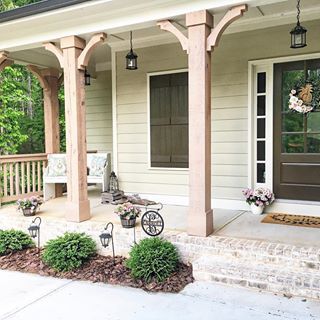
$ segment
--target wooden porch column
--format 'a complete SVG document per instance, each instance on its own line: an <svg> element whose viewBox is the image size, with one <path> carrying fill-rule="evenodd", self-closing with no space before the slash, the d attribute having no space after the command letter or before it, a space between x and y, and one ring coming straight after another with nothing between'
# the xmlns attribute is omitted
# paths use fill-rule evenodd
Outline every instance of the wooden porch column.
<svg viewBox="0 0 320 320"><path fill-rule="evenodd" d="M188 28L189 48L188 62L189 70L189 203L188 226L188 233L193 235L206 236L213 232L213 212L211 208L211 51L206 51L206 40L211 31L213 24L213 16L206 11L201 11L186 15L186 24Z"/></svg>
<svg viewBox="0 0 320 320"><path fill-rule="evenodd" d="M86 124L85 93L84 74L84 70L88 63L91 54L93 50L97 45L105 40L106 34L98 34L93 36L87 45L84 39L74 36L62 38L60 42L60 48L52 43L45 44L45 48L55 54L64 70L65 107L66 117L66 142L67 164L67 194L66 217L67 221L80 222L90 219L90 204L87 191L87 157Z"/></svg>
<svg viewBox="0 0 320 320"><path fill-rule="evenodd" d="M204 10L187 14L186 17L186 24L188 28L188 38L183 34L168 20L159 22L158 25L164 30L171 32L177 37L181 44L183 49L187 51L188 55L189 79L189 202L188 225L188 233L192 235L203 236L209 236L213 231L213 212L211 208L211 51L212 47L217 46L220 38L223 32L229 24L237 18L241 16L246 9L245 5L230 9L213 30L213 18L211 14Z"/></svg>
<svg viewBox="0 0 320 320"><path fill-rule="evenodd" d="M59 116L59 105L58 94L59 88L61 84L61 79L59 76L59 70L54 68L41 69L33 65L28 65L27 67L29 71L33 73L38 79L43 91L44 115L45 137L45 154L60 153L60 139ZM58 197L62 196L63 192L62 184L56 184L55 189L55 196Z"/></svg>
<svg viewBox="0 0 320 320"><path fill-rule="evenodd" d="M28 65L29 71L33 73L38 79L41 86L43 90L44 104L44 112L45 134L45 151L47 154L60 152L60 141L59 118L59 108L58 93L60 84L59 75L59 70L53 68L41 69L37 67L32 65Z"/></svg>

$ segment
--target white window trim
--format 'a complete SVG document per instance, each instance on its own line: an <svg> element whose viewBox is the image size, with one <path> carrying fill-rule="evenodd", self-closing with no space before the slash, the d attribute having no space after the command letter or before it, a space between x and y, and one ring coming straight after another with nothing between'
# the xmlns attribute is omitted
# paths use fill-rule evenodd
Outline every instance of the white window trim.
<svg viewBox="0 0 320 320"><path fill-rule="evenodd" d="M188 72L188 71L187 67L183 69L179 69L171 70L164 71L152 72L147 73L147 128L147 137L148 135L147 141L148 163L148 170L177 171L189 171L189 168L182 168L160 167L152 167L151 164L151 131L150 110L150 78L151 76L162 75L178 73Z"/></svg>
<svg viewBox="0 0 320 320"><path fill-rule="evenodd" d="M307 54L283 57L258 60L253 60L248 62L248 147L249 145L248 154L248 186L252 188L260 186L264 186L273 190L273 140L274 136L273 127L273 82L274 74L273 76L274 64L294 61L316 59L320 59L320 53L313 53L311 54ZM256 182L256 169L257 165L256 158L256 135L257 137L256 126L256 76L258 72L266 72L266 182L262 184Z"/></svg>

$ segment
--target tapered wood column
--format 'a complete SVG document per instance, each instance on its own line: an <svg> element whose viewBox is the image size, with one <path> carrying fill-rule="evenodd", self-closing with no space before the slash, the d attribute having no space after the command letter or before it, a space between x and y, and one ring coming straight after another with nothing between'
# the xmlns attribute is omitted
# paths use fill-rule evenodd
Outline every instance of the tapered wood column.
<svg viewBox="0 0 320 320"><path fill-rule="evenodd" d="M43 90L44 108L45 139L45 151L47 154L60 152L60 140L59 117L59 106L58 93L60 85L59 74L59 70L53 68L41 69L33 65L27 65L29 71L33 73L38 79L41 86Z"/></svg>
<svg viewBox="0 0 320 320"><path fill-rule="evenodd" d="M213 212L211 208L211 51L207 51L206 46L206 40L211 31L213 23L212 15L205 11L187 14L186 19L186 24L188 28L189 48L188 62L189 68L189 203L188 226L188 233L194 235L207 236L213 232Z"/></svg>
<svg viewBox="0 0 320 320"><path fill-rule="evenodd" d="M84 74L83 70L78 69L78 58L85 47L85 41L75 36L72 36L61 39L61 48L63 52L64 62L64 78L65 100L66 124L66 142L67 164L68 172L66 217L68 221L73 221L78 222L86 220L90 218L90 204L87 192L87 153L86 130L85 93Z"/></svg>
<svg viewBox="0 0 320 320"><path fill-rule="evenodd" d="M43 91L44 120L45 130L45 151L47 154L56 153L60 153L60 139L59 116L59 106L58 93L60 85L61 80L59 77L59 70L53 68L41 69L33 65L27 65L29 71L33 73L38 79ZM62 196L62 184L56 184L55 189L56 189L55 196L58 197Z"/></svg>
<svg viewBox="0 0 320 320"><path fill-rule="evenodd" d="M223 32L233 21L242 16L244 12L247 8L245 4L237 7L231 8L213 29L213 16L208 12L204 10L187 14L186 17L186 23L188 30L188 38L182 33L168 20L157 23L161 28L174 34L180 42L183 49L187 51L188 55L189 79L189 202L188 225L188 233L192 235L203 236L207 236L213 232L213 212L211 208L211 54L212 48L216 47Z"/></svg>
<svg viewBox="0 0 320 320"><path fill-rule="evenodd" d="M76 36L65 37L60 40L60 47L52 43L44 43L45 49L51 51L57 58L64 71L65 104L66 122L66 142L67 164L67 193L66 218L68 221L79 222L84 221L90 218L90 204L87 191L87 153L86 130L85 90L84 75L85 68L88 64L91 55L94 49L106 40L106 33L99 33L92 36L87 45L85 40Z"/></svg>

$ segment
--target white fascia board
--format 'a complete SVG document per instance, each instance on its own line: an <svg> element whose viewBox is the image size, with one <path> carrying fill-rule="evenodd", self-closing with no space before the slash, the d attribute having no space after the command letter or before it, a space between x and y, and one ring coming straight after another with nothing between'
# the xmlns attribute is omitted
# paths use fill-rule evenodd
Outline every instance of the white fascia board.
<svg viewBox="0 0 320 320"><path fill-rule="evenodd" d="M249 0L245 1L241 0L200 0L196 1L192 0L180 0L136 1L134 6L131 1L119 8L120 1L101 0L99 1L86 2L69 8L61 9L16 20L0 24L0 34L2 34L2 38L0 42L0 50L16 51L38 47L44 42L56 40L66 36L75 35L87 35L102 31L109 32L118 32L126 30L124 27L134 26L148 22L155 24L156 21L185 14L186 13L205 9L220 10L241 4L246 3L250 6L262 5L285 1L287 0Z"/></svg>

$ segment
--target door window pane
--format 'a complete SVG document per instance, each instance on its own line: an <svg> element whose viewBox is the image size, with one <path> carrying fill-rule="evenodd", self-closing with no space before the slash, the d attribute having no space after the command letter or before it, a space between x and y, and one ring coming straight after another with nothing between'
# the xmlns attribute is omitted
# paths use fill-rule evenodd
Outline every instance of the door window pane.
<svg viewBox="0 0 320 320"><path fill-rule="evenodd" d="M257 182L260 183L265 183L265 163L257 163Z"/></svg>
<svg viewBox="0 0 320 320"><path fill-rule="evenodd" d="M257 78L257 88L258 93L265 93L266 91L266 73L264 72L260 73L258 73Z"/></svg>
<svg viewBox="0 0 320 320"><path fill-rule="evenodd" d="M282 152L285 153L303 153L304 151L304 138L303 134L283 134L282 137Z"/></svg>
<svg viewBox="0 0 320 320"><path fill-rule="evenodd" d="M266 103L266 98L263 94L263 96L258 96L257 99L257 115L259 116L263 116L267 113L265 111Z"/></svg>
<svg viewBox="0 0 320 320"><path fill-rule="evenodd" d="M296 113L292 112L288 112L290 113L283 114L282 117L282 131L285 132L303 132L304 130L304 122L303 124L304 116L301 114Z"/></svg>
<svg viewBox="0 0 320 320"><path fill-rule="evenodd" d="M297 82L304 79L304 71L302 70L293 70L291 71L284 71L282 77L282 110L285 111L290 111L288 106L289 104L289 95L292 89L296 86Z"/></svg>
<svg viewBox="0 0 320 320"><path fill-rule="evenodd" d="M320 113L319 111L317 112L312 112L308 114L307 121L307 132L315 132L320 133Z"/></svg>
<svg viewBox="0 0 320 320"><path fill-rule="evenodd" d="M265 141L258 141L257 144L257 160L260 161L264 161L265 159Z"/></svg>
<svg viewBox="0 0 320 320"><path fill-rule="evenodd" d="M257 138L265 138L265 118L258 118L257 121Z"/></svg>
<svg viewBox="0 0 320 320"><path fill-rule="evenodd" d="M308 134L307 137L307 149L308 153L320 153L320 134Z"/></svg>

